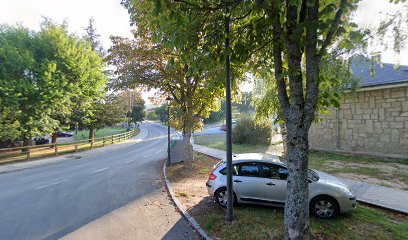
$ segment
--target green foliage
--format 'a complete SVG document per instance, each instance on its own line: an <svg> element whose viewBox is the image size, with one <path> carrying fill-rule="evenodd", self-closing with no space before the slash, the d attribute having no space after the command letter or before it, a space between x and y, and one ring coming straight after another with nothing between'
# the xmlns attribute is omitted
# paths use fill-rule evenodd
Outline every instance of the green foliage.
<svg viewBox="0 0 408 240"><path fill-rule="evenodd" d="M155 120L159 119L156 113L154 112L156 111L148 111L146 115L146 118L150 120Z"/></svg>
<svg viewBox="0 0 408 240"><path fill-rule="evenodd" d="M18 130L20 126L20 124L18 120L18 116L19 112L9 107L3 105L1 99L0 100L0 142L3 141L10 140L12 141L18 138L19 132Z"/></svg>
<svg viewBox="0 0 408 240"><path fill-rule="evenodd" d="M137 124L137 122L140 122L144 120L145 114L145 106L143 105L135 105L133 108L130 116L133 123Z"/></svg>
<svg viewBox="0 0 408 240"><path fill-rule="evenodd" d="M160 105L159 107L155 108L154 112L156 116L156 119L159 119L161 123L163 123L167 122L168 114L167 105L165 104Z"/></svg>
<svg viewBox="0 0 408 240"><path fill-rule="evenodd" d="M137 25L134 41L117 37L113 39L114 45L110 50L110 62L117 67L119 78L112 84L117 87L125 87L139 85L159 89L164 97L172 96L172 108L178 107L181 112L173 122L175 127L189 133L192 129L200 126L202 119L208 117L210 112L218 110L217 99L223 96L224 78L225 76L221 62L222 58L219 49L215 48L205 41L203 29L208 25L209 14L188 12L184 5L163 3L159 1L135 1L131 0L121 2L128 9L133 23ZM183 10L183 14L177 14Z"/></svg>
<svg viewBox="0 0 408 240"><path fill-rule="evenodd" d="M145 115L144 111L145 107L145 102L143 98L142 97L141 92L135 89L128 89L119 93L118 92L118 97L121 103L123 103L126 110L126 116L128 124L128 129L130 129L130 123L132 122L136 123L143 120L143 119Z"/></svg>
<svg viewBox="0 0 408 240"><path fill-rule="evenodd" d="M246 116L237 121L236 125L233 129L232 135L232 139L233 143L238 144L250 144L254 145L259 144L269 144L271 139L272 129L271 123L267 120L263 120L257 121L252 117Z"/></svg>
<svg viewBox="0 0 408 240"><path fill-rule="evenodd" d="M67 32L66 25L57 25L46 19L39 32L33 32L22 27L0 26L0 60L1 64L0 71L0 91L2 98L2 115L6 115L9 108L14 110L13 119L7 119L12 122L13 130L17 137L26 139L52 132L67 125L70 121L70 117L75 109L86 111L95 100L101 98L106 79L102 67L102 60L98 53L92 50L87 42Z"/></svg>
<svg viewBox="0 0 408 240"><path fill-rule="evenodd" d="M118 123L125 122L127 119L126 115L127 111L125 101L117 96L107 96L104 101L95 102L92 108L92 116L90 117L90 121L87 126L94 129L100 129L104 127L109 127L114 125Z"/></svg>

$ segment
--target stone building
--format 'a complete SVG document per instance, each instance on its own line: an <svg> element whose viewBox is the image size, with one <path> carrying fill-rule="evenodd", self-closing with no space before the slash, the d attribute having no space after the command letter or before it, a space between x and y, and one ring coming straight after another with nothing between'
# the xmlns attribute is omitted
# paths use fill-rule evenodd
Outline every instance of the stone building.
<svg viewBox="0 0 408 240"><path fill-rule="evenodd" d="M399 70L395 70L391 64L375 65L375 75L371 77L369 63L365 62L364 64L352 67L354 75L361 78L360 87L357 92L351 93L346 93L342 100L341 108L333 109L326 115L320 116L321 122L313 124L309 132L309 142L312 149L379 156L408 158L408 66L401 66Z"/></svg>

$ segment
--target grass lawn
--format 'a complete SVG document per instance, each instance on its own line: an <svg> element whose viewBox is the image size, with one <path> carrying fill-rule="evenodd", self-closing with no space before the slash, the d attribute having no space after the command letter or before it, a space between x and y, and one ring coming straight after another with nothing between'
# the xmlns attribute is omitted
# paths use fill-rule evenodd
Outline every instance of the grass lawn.
<svg viewBox="0 0 408 240"><path fill-rule="evenodd" d="M97 130L95 133L95 137L97 138L100 137L109 136L126 132L127 129L126 128L114 127L108 127ZM84 140L89 138L89 130L80 130L82 131L78 131L78 134L74 136L75 140Z"/></svg>
<svg viewBox="0 0 408 240"><path fill-rule="evenodd" d="M408 159L386 159L358 156L351 156L339 154L314 151L311 151L309 155L309 167L330 173L337 176L361 181L406 190L408 190ZM195 137L195 143L201 145L218 149L225 150L225 135L203 135ZM267 146L257 145L245 145L233 144L233 153L258 152L263 153L267 150Z"/></svg>
<svg viewBox="0 0 408 240"><path fill-rule="evenodd" d="M213 148L222 150L226 150L226 142L225 135L223 134L214 134L210 135L199 135L194 137L194 140L195 144L201 145ZM269 146L265 145L259 145L237 144L233 144L232 149L234 153L258 152L265 152Z"/></svg>
<svg viewBox="0 0 408 240"><path fill-rule="evenodd" d="M196 219L202 228L212 237L223 239L284 239L283 224L283 209L279 208L266 207L253 205L238 205L234 210L234 221L231 225L227 225L225 221L225 210L218 207L214 201L209 197L205 185L210 171L217 160L207 156L196 153L195 161L191 169L181 164L170 166L167 172L168 177L171 182L174 191L183 205L187 208L189 213ZM343 239L382 239L386 240L391 239L408 239L408 216L372 207L365 205L359 204L356 210L353 214L341 215L334 219L330 220L322 220L311 216L311 229L315 239L328 239L332 240Z"/></svg>

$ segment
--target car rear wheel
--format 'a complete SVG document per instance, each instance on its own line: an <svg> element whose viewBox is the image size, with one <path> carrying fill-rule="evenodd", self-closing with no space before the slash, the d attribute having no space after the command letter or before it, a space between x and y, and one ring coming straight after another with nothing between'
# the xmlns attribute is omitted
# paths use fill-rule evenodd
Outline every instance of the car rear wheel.
<svg viewBox="0 0 408 240"><path fill-rule="evenodd" d="M311 202L310 211L318 217L321 218L325 219L329 219L335 217L339 212L339 207L337 201L331 197L325 196L318 196Z"/></svg>
<svg viewBox="0 0 408 240"><path fill-rule="evenodd" d="M225 188L221 188L217 190L214 196L215 198L216 203L221 207L223 208L227 208L227 189ZM233 204L234 204L236 199L235 199L236 197L234 193Z"/></svg>

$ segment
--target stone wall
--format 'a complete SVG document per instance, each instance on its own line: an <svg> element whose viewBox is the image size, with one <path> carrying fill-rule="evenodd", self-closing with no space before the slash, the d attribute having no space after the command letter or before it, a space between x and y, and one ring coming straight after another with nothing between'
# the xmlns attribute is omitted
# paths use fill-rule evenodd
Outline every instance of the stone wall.
<svg viewBox="0 0 408 240"><path fill-rule="evenodd" d="M309 132L309 140L311 148L327 150L334 150L347 152L364 153L375 155L395 155L401 157L408 157L408 86L374 90L366 90L355 93L347 93L342 100L342 104L340 109L333 109L326 115L320 115L321 121L313 124Z"/></svg>

